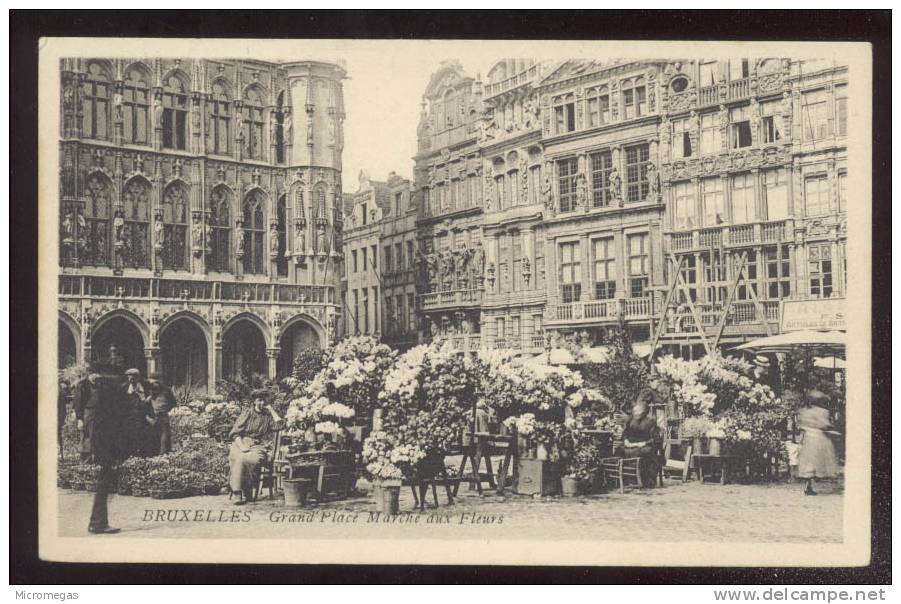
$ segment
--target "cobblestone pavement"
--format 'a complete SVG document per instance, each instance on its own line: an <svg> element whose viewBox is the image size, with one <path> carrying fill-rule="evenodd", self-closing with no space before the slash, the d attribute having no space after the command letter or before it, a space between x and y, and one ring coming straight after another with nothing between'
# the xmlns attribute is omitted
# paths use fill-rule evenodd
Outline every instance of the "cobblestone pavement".
<svg viewBox="0 0 901 604"><path fill-rule="evenodd" d="M842 538L842 496L838 485L823 484L817 497L803 497L801 484L729 485L668 482L665 487L569 498L485 495L481 497L463 485L454 505L448 506L443 491L439 491L440 507L414 512L411 489L401 489L401 514L394 517L376 516L374 502L366 494L343 501L295 509L283 507L283 500L264 500L241 507L233 506L226 496L199 497L171 500L117 496L110 496L110 524L123 530L117 535L95 537L99 539L147 537L180 538L341 538L386 538L501 539L575 539L625 541L697 541L745 543L783 543L840 542ZM60 489L60 536L84 536L93 494Z"/></svg>

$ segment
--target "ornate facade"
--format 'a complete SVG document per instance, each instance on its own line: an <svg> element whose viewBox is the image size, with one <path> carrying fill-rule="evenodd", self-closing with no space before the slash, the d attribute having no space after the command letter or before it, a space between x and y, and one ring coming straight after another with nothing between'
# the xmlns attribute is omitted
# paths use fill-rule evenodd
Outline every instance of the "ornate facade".
<svg viewBox="0 0 901 604"><path fill-rule="evenodd" d="M417 252L416 229L417 208L413 201L412 182L391 172L386 182L388 193L388 209L380 224L381 264L381 275L383 296L383 341L399 349L405 349L419 342L419 328L416 285Z"/></svg>
<svg viewBox="0 0 901 604"><path fill-rule="evenodd" d="M660 124L662 188L667 210L664 222L664 252L673 258L668 267L671 274L679 260L687 293L696 304L704 328L712 328L723 313L733 284L737 282L721 342L736 341L778 330L780 300L844 297L846 288L847 176L847 67L828 61L801 61L784 58L748 58L725 61L671 61L665 66L660 93L665 115ZM668 313L662 343L697 347L697 325L686 308L684 291Z"/></svg>
<svg viewBox="0 0 901 604"><path fill-rule="evenodd" d="M67 59L61 62L59 343L60 363L104 358L114 344L129 364L149 372L160 371L175 385L212 386L216 379L256 373L285 374L300 348L324 346L342 334L339 286L342 272L343 222L341 183L344 114L342 84L346 71L339 65L311 61L283 62L146 58L130 59Z"/></svg>

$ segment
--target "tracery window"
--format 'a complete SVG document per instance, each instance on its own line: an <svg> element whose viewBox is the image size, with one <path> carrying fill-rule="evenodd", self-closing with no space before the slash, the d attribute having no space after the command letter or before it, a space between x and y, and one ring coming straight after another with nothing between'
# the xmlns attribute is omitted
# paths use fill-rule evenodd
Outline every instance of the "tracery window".
<svg viewBox="0 0 901 604"><path fill-rule="evenodd" d="M264 240L266 231L264 205L264 194L258 189L248 194L243 205L243 220L244 242L243 269L246 274L265 274L265 249Z"/></svg>
<svg viewBox="0 0 901 604"><path fill-rule="evenodd" d="M168 79L163 90L162 100L163 104L162 121L162 144L164 148L168 148L182 150L186 149L187 129L187 96L184 84L178 77L173 76Z"/></svg>
<svg viewBox="0 0 901 604"><path fill-rule="evenodd" d="M166 188L162 206L163 212L164 234L163 267L167 269L187 269L188 203L188 190L182 183L175 183Z"/></svg>
<svg viewBox="0 0 901 604"><path fill-rule="evenodd" d="M263 103L260 91L256 88L251 88L246 91L244 102L243 111L244 121L246 126L245 137L246 135L245 146L247 157L251 159L263 159Z"/></svg>
<svg viewBox="0 0 901 604"><path fill-rule="evenodd" d="M88 138L103 139L109 138L109 123L110 79L107 73L99 63L91 63L88 67L87 76L83 84L83 122L82 135Z"/></svg>
<svg viewBox="0 0 901 604"><path fill-rule="evenodd" d="M276 227L278 242L276 264L278 276L288 277L288 261L286 255L286 230L287 218L286 199L284 195L279 198L277 205L277 227Z"/></svg>
<svg viewBox="0 0 901 604"><path fill-rule="evenodd" d="M150 91L146 75L140 70L136 68L129 72L123 87L123 101L124 135L125 142L136 144L149 144L150 118L149 112L150 96Z"/></svg>
<svg viewBox="0 0 901 604"><path fill-rule="evenodd" d="M124 204L124 246L123 255L125 266L135 268L145 268L150 266L149 244L150 198L151 185L143 178L133 178L125 185L123 198Z"/></svg>
<svg viewBox="0 0 901 604"><path fill-rule="evenodd" d="M101 175L95 173L88 178L85 189L86 196L85 219L85 248L82 254L81 260L83 264L95 266L106 266L110 264L110 228L112 187L108 179Z"/></svg>
<svg viewBox="0 0 901 604"><path fill-rule="evenodd" d="M278 94L275 112L275 128L274 132L275 138L274 144L275 144L276 157L275 159L277 163L284 163L285 159L284 154L285 139L284 122L285 115L284 110L284 91Z"/></svg>
<svg viewBox="0 0 901 604"><path fill-rule="evenodd" d="M210 230L211 266L211 270L221 272L230 272L231 210L231 194L227 188L220 186L213 190L211 197L211 213L209 218Z"/></svg>
<svg viewBox="0 0 901 604"><path fill-rule="evenodd" d="M221 82L215 82L212 87L212 94L208 102L209 112L208 147L211 153L220 154L229 154L231 129L230 104L231 100L225 87Z"/></svg>

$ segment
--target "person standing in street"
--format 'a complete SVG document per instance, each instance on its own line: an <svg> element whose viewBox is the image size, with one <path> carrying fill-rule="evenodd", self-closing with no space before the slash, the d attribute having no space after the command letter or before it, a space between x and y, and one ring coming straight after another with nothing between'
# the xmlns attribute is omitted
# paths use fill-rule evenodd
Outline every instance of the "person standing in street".
<svg viewBox="0 0 901 604"><path fill-rule="evenodd" d="M134 455L145 457L152 455L156 448L153 413L147 398L140 371L135 368L130 368L125 372L126 380L121 386L120 395L123 400L123 404L127 419L125 427L125 431L134 444Z"/></svg>
<svg viewBox="0 0 901 604"><path fill-rule="evenodd" d="M798 457L798 476L806 481L804 495L818 495L813 486L816 479L833 478L838 475L838 469L834 446L829 435L834 433L829 417L828 404L828 395L818 390L812 390L807 394L808 405L799 411L799 425L803 432L802 440Z"/></svg>
<svg viewBox="0 0 901 604"><path fill-rule="evenodd" d="M68 413L68 408L71 396L71 391L69 385L65 380L61 374L58 380L58 399L57 422L57 435L58 457L61 462L64 458L63 441L63 433L66 420Z"/></svg>
<svg viewBox="0 0 901 604"><path fill-rule="evenodd" d="M161 377L158 373L153 373L148 378L148 402L152 408L155 432L157 437L158 449L156 453L161 455L171 452L171 428L169 418L169 412L176 404L175 398L170 387L162 382Z"/></svg>
<svg viewBox="0 0 901 604"><path fill-rule="evenodd" d="M123 428L126 416L120 395L119 378L114 366L97 364L91 370L91 399L92 405L91 432L91 447L93 460L100 468L98 479L88 526L88 532L94 534L110 534L120 532L117 528L110 527L108 520L108 493L116 489L118 464L128 456L130 442Z"/></svg>
<svg viewBox="0 0 901 604"><path fill-rule="evenodd" d="M87 377L81 382L78 393L75 398L74 407L77 423L77 428L81 434L80 452L82 461L90 461L93 455L92 442L94 427L95 412L99 404L99 376L95 371L90 371Z"/></svg>

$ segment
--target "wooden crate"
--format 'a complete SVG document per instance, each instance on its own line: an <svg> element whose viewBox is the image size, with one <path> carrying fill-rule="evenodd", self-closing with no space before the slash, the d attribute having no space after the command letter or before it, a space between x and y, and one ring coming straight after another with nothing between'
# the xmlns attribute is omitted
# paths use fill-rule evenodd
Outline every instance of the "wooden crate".
<svg viewBox="0 0 901 604"><path fill-rule="evenodd" d="M538 494L543 496L561 494L561 484L562 466L557 462L543 460L520 458L517 462L514 475L514 493L528 495Z"/></svg>

